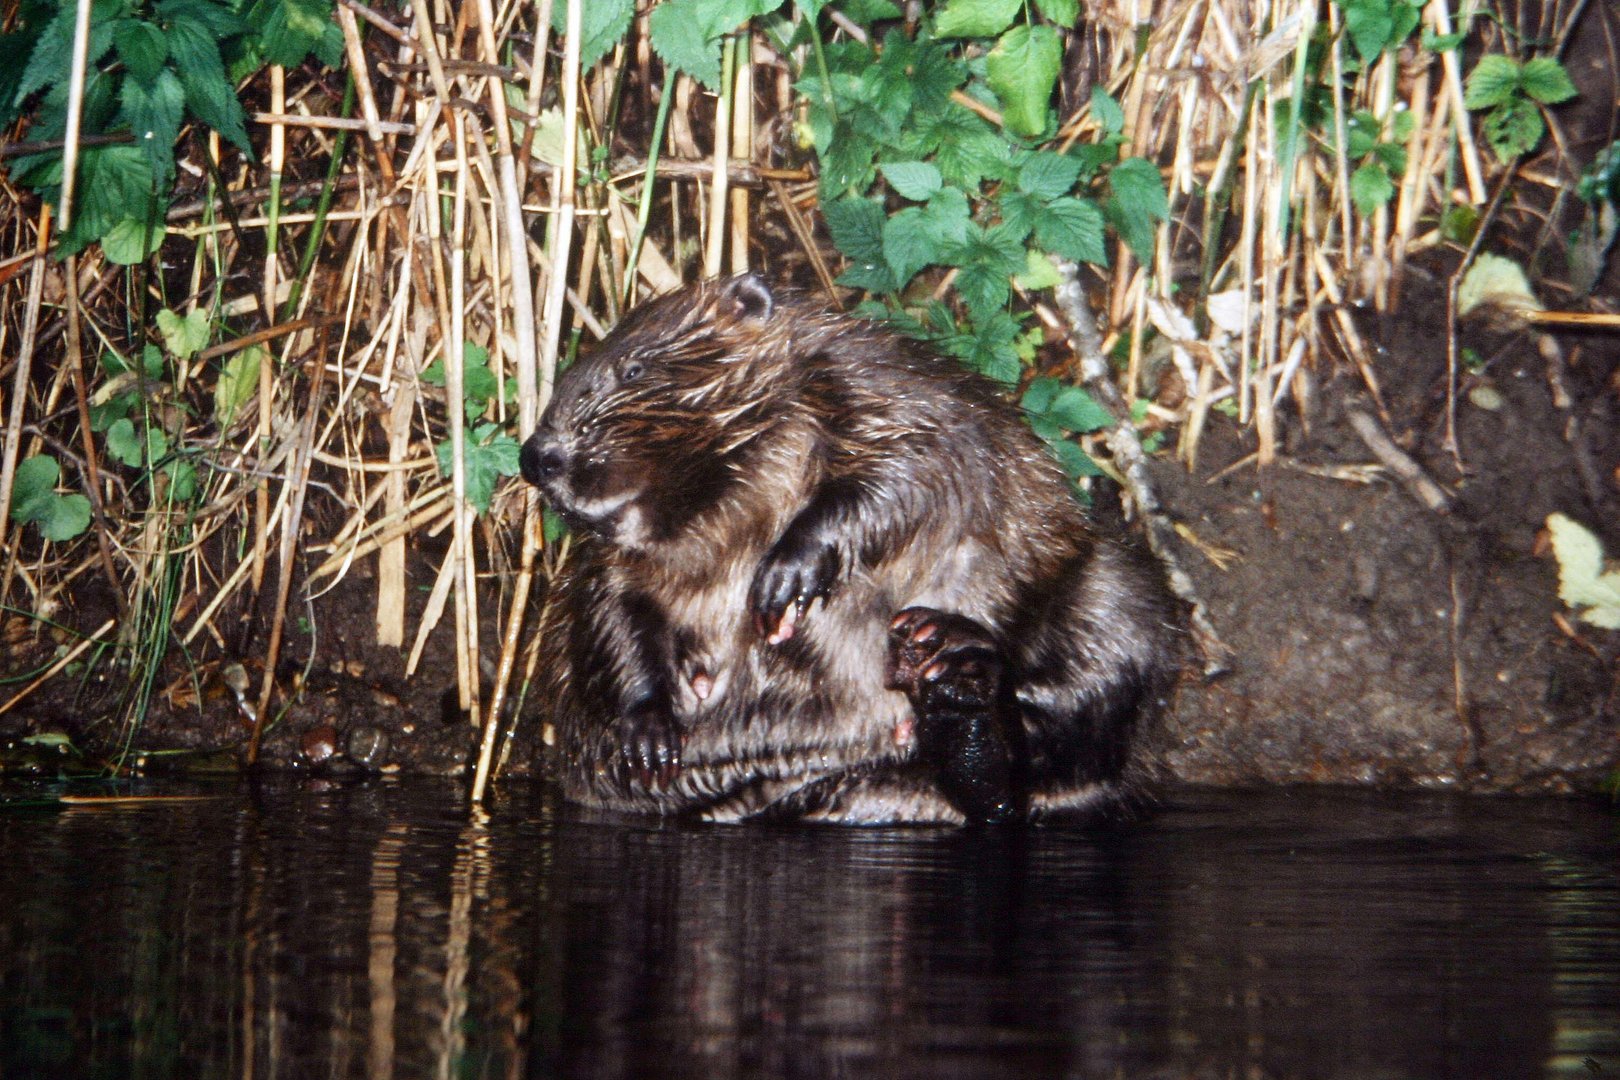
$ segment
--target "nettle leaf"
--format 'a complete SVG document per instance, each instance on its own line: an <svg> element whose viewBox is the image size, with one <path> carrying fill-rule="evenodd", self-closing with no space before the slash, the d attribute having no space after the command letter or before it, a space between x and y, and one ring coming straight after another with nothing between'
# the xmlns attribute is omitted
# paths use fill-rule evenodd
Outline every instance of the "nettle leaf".
<svg viewBox="0 0 1620 1080"><path fill-rule="evenodd" d="M230 426L240 409L250 401L258 389L261 365L269 359L268 353L262 345L255 345L239 351L228 358L222 366L215 388L215 419L222 430Z"/></svg>
<svg viewBox="0 0 1620 1080"><path fill-rule="evenodd" d="M823 199L830 201L852 192L863 191L869 186L874 170L873 166L879 146L871 139L859 134L847 122L840 121L835 130L835 135L821 160L822 172L819 185Z"/></svg>
<svg viewBox="0 0 1620 1080"><path fill-rule="evenodd" d="M173 174L173 150L184 115L185 93L180 81L172 71L164 68L150 81L134 77L124 78L121 90L121 109L119 120L128 124L136 142L151 163L154 176L165 185Z"/></svg>
<svg viewBox="0 0 1620 1080"><path fill-rule="evenodd" d="M1515 157L1533 150L1545 133L1545 125L1536 103L1525 97L1516 97L1494 109L1486 116L1482 126L1487 141L1503 163L1509 162Z"/></svg>
<svg viewBox="0 0 1620 1080"><path fill-rule="evenodd" d="M1055 201L1041 212L1035 222L1036 239L1043 249L1068 259L1100 265L1107 265L1104 218L1096 204L1088 199L1066 197Z"/></svg>
<svg viewBox="0 0 1620 1080"><path fill-rule="evenodd" d="M1052 199L1068 194L1076 185L1082 164L1076 159L1050 151L1039 151L1026 158L1019 170L1017 186L1020 191L1045 199Z"/></svg>
<svg viewBox="0 0 1620 1080"><path fill-rule="evenodd" d="M591 68L627 34L635 9L634 0L591 0L581 8L582 34L580 46L580 63L583 70ZM566 31L567 4L554 4L552 11L552 22L555 32L560 36Z"/></svg>
<svg viewBox="0 0 1620 1080"><path fill-rule="evenodd" d="M157 326L164 340L165 347L170 354L182 360L187 359L207 346L210 333L208 312L199 306L183 316L167 309L159 311L156 317Z"/></svg>
<svg viewBox="0 0 1620 1080"><path fill-rule="evenodd" d="M143 149L133 145L113 145L87 148L80 155L77 211L71 233L62 235L62 243L67 250L78 250L91 241L103 236L129 217L151 207L155 182L151 162Z"/></svg>
<svg viewBox="0 0 1620 1080"><path fill-rule="evenodd" d="M308 54L322 52L324 39L335 26L330 0L260 0L247 10L246 21L257 32L257 45L264 62L290 67L301 63Z"/></svg>
<svg viewBox="0 0 1620 1080"><path fill-rule="evenodd" d="M904 209L889 217L884 224L882 232L884 257L897 282L902 286L924 267L940 261L945 247L944 239L933 225L924 208L913 206Z"/></svg>
<svg viewBox="0 0 1620 1080"><path fill-rule="evenodd" d="M986 176L999 175L1008 165L1010 151L1006 140L991 129L987 123L962 106L953 104L940 113L914 116L913 147L922 154L932 153L946 184L976 189Z"/></svg>
<svg viewBox="0 0 1620 1080"><path fill-rule="evenodd" d="M1537 57L1527 62L1521 72L1521 86L1528 96L1543 104L1557 104L1575 97L1578 92L1562 64L1556 59L1549 57Z"/></svg>
<svg viewBox="0 0 1620 1080"><path fill-rule="evenodd" d="M1027 290L1036 291L1056 286L1062 280L1057 267L1050 256L1034 249L1026 249L1026 267L1016 278L1018 285Z"/></svg>
<svg viewBox="0 0 1620 1080"><path fill-rule="evenodd" d="M898 286L884 257L882 233L886 218L881 204L875 201L852 196L824 205L823 216L836 248L851 261L851 265L838 280L846 286L873 292L891 292Z"/></svg>
<svg viewBox="0 0 1620 1080"><path fill-rule="evenodd" d="M655 51L671 66L688 73L711 89L718 89L722 73L720 39L735 30L750 17L766 13L780 6L780 0L669 0L654 8L650 17L651 40Z"/></svg>
<svg viewBox="0 0 1620 1080"><path fill-rule="evenodd" d="M1026 267L1027 261L1022 239L1006 225L993 226L987 229L968 222L963 240L947 251L946 260L960 268L955 285L975 322L988 318L996 310L1004 307L1010 295L1011 278Z"/></svg>
<svg viewBox="0 0 1620 1080"><path fill-rule="evenodd" d="M1111 202L1115 227L1138 260L1145 264L1151 261L1156 224L1168 217L1169 208L1167 192L1157 167L1143 157L1126 159L1113 168L1108 175L1108 183L1113 197Z"/></svg>
<svg viewBox="0 0 1620 1080"><path fill-rule="evenodd" d="M1395 25L1391 2L1387 0L1344 0L1341 6L1344 13L1346 29L1362 59L1369 62L1377 58L1391 41Z"/></svg>
<svg viewBox="0 0 1620 1080"><path fill-rule="evenodd" d="M520 446L513 436L499 433L499 424L487 423L476 427L466 433L463 442L464 489L467 500L481 516L488 512L496 486L502 477L518 475ZM436 445L436 455L442 476L451 476L454 462L451 441L447 439Z"/></svg>
<svg viewBox="0 0 1620 1080"><path fill-rule="evenodd" d="M24 69L11 104L19 105L34 92L53 83L65 87L68 81L74 36L75 5L63 3L57 15L38 37L28 63ZM93 67L112 45L114 27L106 3L97 4L103 19L92 18L88 47L88 61Z"/></svg>
<svg viewBox="0 0 1620 1080"><path fill-rule="evenodd" d="M936 21L935 34L939 38L958 37L989 37L997 35L1010 26L1022 7L1022 0L948 0Z"/></svg>
<svg viewBox="0 0 1620 1080"><path fill-rule="evenodd" d="M114 27L113 39L120 59L133 78L149 83L156 79L168 54L164 34L160 28L148 22L135 19L123 19Z"/></svg>
<svg viewBox="0 0 1620 1080"><path fill-rule="evenodd" d="M718 90L721 76L721 53L718 36L710 34L704 10L707 5L701 0L667 0L654 7L649 19L650 38L654 49L668 65L691 75L710 89Z"/></svg>
<svg viewBox="0 0 1620 1080"><path fill-rule="evenodd" d="M195 116L244 151L250 151L242 107L226 75L217 40L209 36L205 28L192 21L176 21L170 27L168 37L169 52L178 70L188 106ZM194 8L210 9L216 7L203 0L171 0L169 5L160 5L160 11L171 5L187 5L187 10Z"/></svg>
<svg viewBox="0 0 1620 1080"><path fill-rule="evenodd" d="M1115 135L1122 132L1125 119L1122 108L1112 96L1100 85L1094 85L1091 92L1090 101L1091 115L1105 133Z"/></svg>
<svg viewBox="0 0 1620 1080"><path fill-rule="evenodd" d="M1369 215L1388 203L1395 191L1395 186L1385 165L1378 159L1360 165L1350 176L1350 191L1352 200L1358 211L1364 215Z"/></svg>
<svg viewBox="0 0 1620 1080"><path fill-rule="evenodd" d="M1036 0L1036 6L1043 16L1055 24L1065 28L1073 28L1079 21L1079 0Z"/></svg>
<svg viewBox="0 0 1620 1080"><path fill-rule="evenodd" d="M880 165L879 170L896 193L909 200L923 202L942 189L943 183L940 171L935 165L925 162L897 162Z"/></svg>
<svg viewBox="0 0 1620 1080"><path fill-rule="evenodd" d="M1604 571L1604 552L1599 538L1579 523L1561 513L1554 513L1546 519L1553 550L1559 569L1559 597L1568 607L1585 609L1578 612L1580 618L1602 628L1620 629L1620 571Z"/></svg>
<svg viewBox="0 0 1620 1080"><path fill-rule="evenodd" d="M156 5L156 12L162 21L170 24L171 30L177 26L186 26L201 29L214 39L224 39L240 33L247 29L247 25L230 6L217 0L163 0Z"/></svg>
<svg viewBox="0 0 1620 1080"><path fill-rule="evenodd" d="M1048 125L1047 114L1061 64L1062 46L1056 31L1048 25L1016 27L1004 34L986 58L986 81L1003 105L1003 120L1009 130L1016 134L1035 136L1041 134Z"/></svg>
<svg viewBox="0 0 1620 1080"><path fill-rule="evenodd" d="M1468 77L1465 87L1465 107L1471 110L1490 108L1500 105L1517 96L1521 85L1521 67L1514 59L1497 54L1482 56Z"/></svg>
<svg viewBox="0 0 1620 1080"><path fill-rule="evenodd" d="M120 265L134 265L144 262L161 246L167 231L163 222L140 218L129 217L122 220L101 237L102 250L109 262Z"/></svg>

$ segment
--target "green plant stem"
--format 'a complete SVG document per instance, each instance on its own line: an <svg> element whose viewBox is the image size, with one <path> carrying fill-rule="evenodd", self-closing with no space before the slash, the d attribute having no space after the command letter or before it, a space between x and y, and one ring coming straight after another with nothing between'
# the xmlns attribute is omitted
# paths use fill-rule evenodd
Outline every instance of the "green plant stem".
<svg viewBox="0 0 1620 1080"><path fill-rule="evenodd" d="M649 225L659 158L674 95L674 81L677 76L672 73L666 79L666 84L659 103L645 168L637 218L637 229L627 258L623 282L625 303L628 305L633 294L639 259Z"/></svg>
<svg viewBox="0 0 1620 1080"><path fill-rule="evenodd" d="M291 285L288 298L280 312L280 321L289 320L297 309L304 283L312 270L325 234L327 218L334 200L350 135L348 129L339 129L333 143L333 150L324 184L318 198L315 213L298 266L297 274ZM340 116L346 119L352 116L356 102L356 90L352 70L347 75L345 89L340 109Z"/></svg>

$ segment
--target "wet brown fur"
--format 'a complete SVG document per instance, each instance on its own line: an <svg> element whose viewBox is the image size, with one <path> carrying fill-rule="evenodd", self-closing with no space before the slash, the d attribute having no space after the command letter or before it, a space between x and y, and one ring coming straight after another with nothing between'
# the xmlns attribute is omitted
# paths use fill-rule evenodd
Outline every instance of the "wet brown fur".
<svg viewBox="0 0 1620 1080"><path fill-rule="evenodd" d="M967 616L989 630L1004 652L1021 719L1020 781L1029 813L1095 808L1117 795L1136 718L1165 692L1174 667L1173 615L1157 573L1131 549L1093 534L1054 460L992 384L888 332L746 277L707 282L666 295L629 313L602 345L559 380L553 401L525 449L525 474L540 482L553 506L589 535L553 589L541 630L547 646L544 691L560 777L571 799L607 808L732 818L768 815L860 821L961 821L915 759L908 697L883 685L889 622L913 604ZM761 629L777 625L774 608L758 618L761 575L803 601L804 569L837 563L788 641L770 645ZM623 754L628 713L652 715L650 731L678 730L679 767L654 775L626 773Z"/></svg>

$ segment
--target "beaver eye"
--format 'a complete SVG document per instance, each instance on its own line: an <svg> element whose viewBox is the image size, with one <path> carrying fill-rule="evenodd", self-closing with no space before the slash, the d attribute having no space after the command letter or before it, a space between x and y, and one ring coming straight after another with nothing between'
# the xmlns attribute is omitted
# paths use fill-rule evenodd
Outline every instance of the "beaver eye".
<svg viewBox="0 0 1620 1080"><path fill-rule="evenodd" d="M619 373L620 381L625 383L632 382L640 378L644 372L644 365L639 359L631 359L626 361L621 365Z"/></svg>

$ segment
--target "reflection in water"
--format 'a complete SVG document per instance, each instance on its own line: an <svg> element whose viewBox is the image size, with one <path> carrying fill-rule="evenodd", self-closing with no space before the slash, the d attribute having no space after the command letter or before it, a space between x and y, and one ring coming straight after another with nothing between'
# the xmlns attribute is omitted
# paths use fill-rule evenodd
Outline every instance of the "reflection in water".
<svg viewBox="0 0 1620 1080"><path fill-rule="evenodd" d="M0 1076L403 1077L698 1076L1490 1077L1620 1075L1620 829L1612 813L1578 804L1316 794L1206 797L1114 834L686 826L586 819L524 789L470 819L454 786L391 783L338 789L285 785L222 789L208 802L0 813Z"/></svg>

